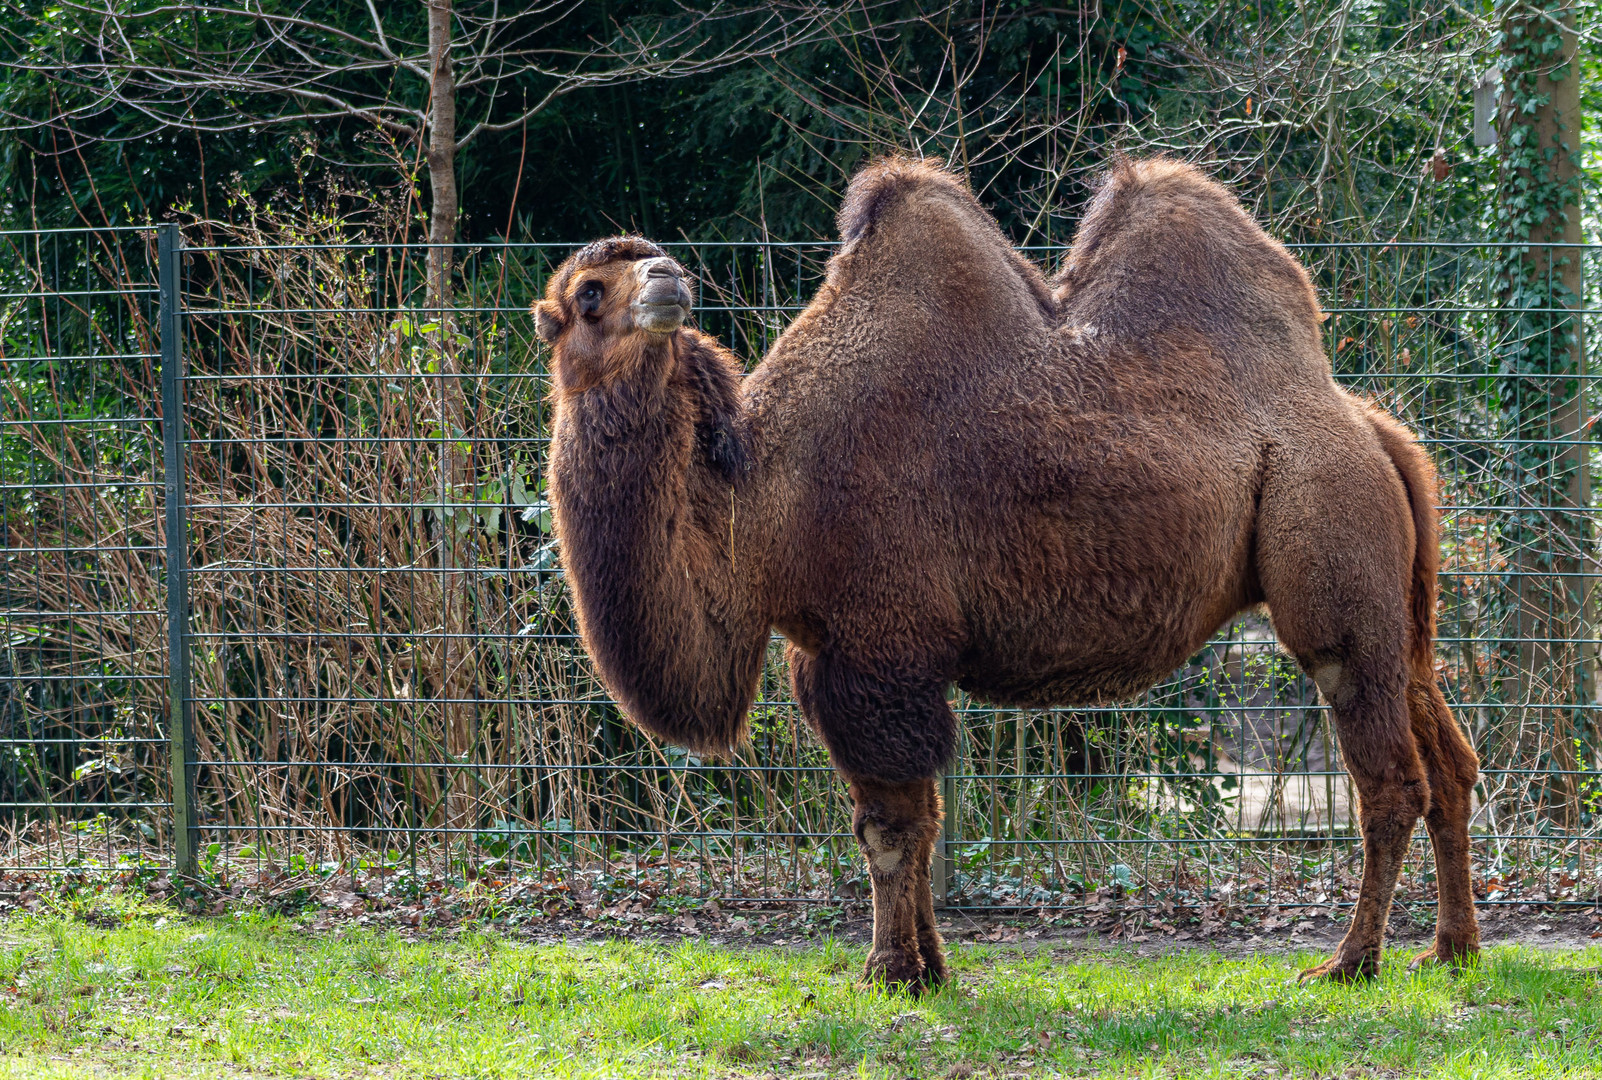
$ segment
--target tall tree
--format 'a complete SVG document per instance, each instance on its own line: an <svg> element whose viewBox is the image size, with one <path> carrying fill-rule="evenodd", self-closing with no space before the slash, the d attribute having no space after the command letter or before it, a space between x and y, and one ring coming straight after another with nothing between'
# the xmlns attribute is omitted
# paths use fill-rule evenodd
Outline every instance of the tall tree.
<svg viewBox="0 0 1602 1080"><path fill-rule="evenodd" d="M1511 378L1504 380L1502 405L1513 447L1505 537L1512 548L1513 637L1519 640L1516 705L1528 710L1547 743L1554 799L1563 820L1578 822L1577 748L1593 749L1587 708L1596 698L1592 592L1587 572L1594 563L1589 517L1590 498L1585 346L1582 319L1581 250L1570 246L1582 242L1582 134L1577 0L1500 0L1501 174L1495 211L1502 240L1510 243L1500 261L1498 285L1503 309L1501 365Z"/></svg>
<svg viewBox="0 0 1602 1080"><path fill-rule="evenodd" d="M490 0L426 0L414 5L377 4L372 0L176 3L159 0L68 1L46 5L6 0L0 68L38 80L45 91L6 103L3 116L12 128L55 135L58 152L111 137L125 143L165 132L217 134L354 123L383 133L397 147L427 160L432 243L454 242L460 204L456 158L479 139L521 128L554 104L581 90L677 79L720 70L758 57L771 58L837 33L838 10L820 2L714 3L697 8L664 1L621 5L612 21L595 27L590 8L576 0L545 0L517 7ZM895 26L885 0L861 5L876 31Z"/></svg>

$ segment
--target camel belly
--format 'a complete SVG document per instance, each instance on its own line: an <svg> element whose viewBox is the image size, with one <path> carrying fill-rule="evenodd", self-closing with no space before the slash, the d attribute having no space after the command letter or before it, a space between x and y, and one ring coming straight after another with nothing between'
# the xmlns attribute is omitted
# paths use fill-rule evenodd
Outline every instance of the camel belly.
<svg viewBox="0 0 1602 1080"><path fill-rule="evenodd" d="M960 688L987 703L1020 707L1091 706L1135 699L1183 664L1210 635L1204 632L1190 636L1184 649L1175 649L1171 643L1154 643L1151 648L1125 647L1126 642L1105 642L1089 650L1060 650L1064 655L1040 658L1038 644L1003 655L1001 650L974 650L956 681ZM1037 662L1019 663L1026 658Z"/></svg>
<svg viewBox="0 0 1602 1080"><path fill-rule="evenodd" d="M1062 611L1018 620L1003 630L970 638L955 679L962 689L991 703L1026 707L1083 706L1129 700L1140 695L1188 661L1231 616L1250 606L1254 599L1237 581L1220 581L1226 588L1185 596L1172 596L1162 610L1129 611L1111 618L1105 609L1088 618L1084 609Z"/></svg>
<svg viewBox="0 0 1602 1080"><path fill-rule="evenodd" d="M961 688L994 702L1029 706L1086 705L1134 698L1181 666L1234 614L1262 600L1250 559L1255 505L1250 485L1222 483L1176 493L1171 487L1158 498L1080 498L1066 505L1036 507L1011 541L978 566L964 588L967 637L956 678Z"/></svg>

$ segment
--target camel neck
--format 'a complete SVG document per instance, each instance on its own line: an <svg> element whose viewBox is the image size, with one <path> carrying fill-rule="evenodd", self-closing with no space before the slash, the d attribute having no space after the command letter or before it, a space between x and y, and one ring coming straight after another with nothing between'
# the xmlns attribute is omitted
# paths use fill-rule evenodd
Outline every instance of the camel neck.
<svg viewBox="0 0 1602 1080"><path fill-rule="evenodd" d="M636 723L666 738L709 749L726 749L738 736L759 665L767 628L751 625L734 572L729 521L732 486L743 468L733 358L683 333L658 366L647 363L603 385L559 395L551 461L551 487L564 563L575 597L584 638L607 683Z"/></svg>

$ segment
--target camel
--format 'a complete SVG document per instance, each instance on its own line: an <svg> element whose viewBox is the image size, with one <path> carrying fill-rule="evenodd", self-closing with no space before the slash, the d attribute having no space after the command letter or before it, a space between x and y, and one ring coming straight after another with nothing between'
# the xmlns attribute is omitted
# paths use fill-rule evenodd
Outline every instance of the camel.
<svg viewBox="0 0 1602 1080"><path fill-rule="evenodd" d="M771 630L784 635L796 699L850 790L854 828L872 883L873 937L864 977L917 993L949 978L930 893L930 862L943 811L935 777L953 754L957 726L946 696L953 684L979 699L1009 706L1076 706L1131 699L1182 664L1237 612L1265 605L1284 649L1310 674L1329 709L1358 797L1365 870L1347 936L1305 979L1353 980L1377 975L1392 894L1418 817L1425 818L1438 865L1437 939L1414 963L1459 963L1479 951L1470 879L1468 816L1478 760L1439 691L1432 662L1438 556L1434 468L1398 421L1336 386L1320 338L1321 313L1307 273L1223 188L1192 167L1166 159L1115 163L1090 202L1064 269L1050 279L1015 250L963 180L936 164L894 157L871 164L851 180L838 220L842 243L817 294L748 377L728 350L686 323L694 297L686 270L649 240L631 236L597 240L561 265L534 311L538 335L550 345L555 413L548 488L582 637L606 685L640 728L703 753L726 752L741 740Z"/></svg>

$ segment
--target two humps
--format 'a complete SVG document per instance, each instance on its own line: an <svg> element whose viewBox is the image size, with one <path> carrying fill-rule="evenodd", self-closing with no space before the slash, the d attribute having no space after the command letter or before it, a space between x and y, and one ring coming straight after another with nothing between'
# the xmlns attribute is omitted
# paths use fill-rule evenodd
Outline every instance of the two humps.
<svg viewBox="0 0 1602 1080"><path fill-rule="evenodd" d="M1349 933L1332 958L1304 975L1342 981L1376 974L1395 887L1418 820L1425 820L1436 855L1440 905L1436 943L1417 962L1459 962L1479 949L1469 871L1469 811L1478 760L1443 699L1433 668L1438 552L1434 468L1409 431L1332 380L1315 292L1304 270L1216 182L1175 162L1126 162L1113 169L1088 209L1064 270L1050 278L1017 252L960 177L929 164L892 158L853 179L840 217L842 244L819 291L750 374L724 346L689 325L693 279L661 247L635 236L595 241L562 264L535 310L538 334L550 347L554 412L548 478L562 560L587 652L629 719L661 740L716 755L740 744L774 631L785 637L796 700L851 791L854 831L872 881L874 922L869 978L918 991L948 981L929 878L943 814L936 782L957 744L951 687L1002 706L1081 707L1135 699L1190 658L1236 613L1267 608L1283 646L1318 683L1358 795L1365 870Z"/></svg>

